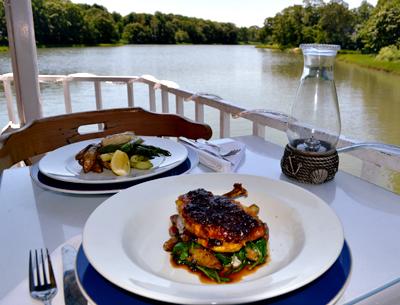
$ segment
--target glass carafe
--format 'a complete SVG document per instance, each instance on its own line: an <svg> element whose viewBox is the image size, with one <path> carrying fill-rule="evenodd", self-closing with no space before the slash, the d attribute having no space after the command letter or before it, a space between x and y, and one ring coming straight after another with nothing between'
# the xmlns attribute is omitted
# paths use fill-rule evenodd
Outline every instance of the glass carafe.
<svg viewBox="0 0 400 305"><path fill-rule="evenodd" d="M337 45L311 44L303 44L299 46L302 49L304 57L304 67L300 82L288 121L287 134L290 146L295 149L302 151L319 154L328 152L334 150L339 139L341 129L341 125L338 101L334 79L334 64L336 53L341 47Z"/></svg>

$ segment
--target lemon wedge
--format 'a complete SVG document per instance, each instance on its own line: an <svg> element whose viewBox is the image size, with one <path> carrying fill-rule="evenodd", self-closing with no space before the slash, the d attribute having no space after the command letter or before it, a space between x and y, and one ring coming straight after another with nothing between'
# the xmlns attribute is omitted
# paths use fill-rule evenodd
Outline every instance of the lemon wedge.
<svg viewBox="0 0 400 305"><path fill-rule="evenodd" d="M118 150L116 150L113 155L111 159L111 169L115 175L121 176L125 176L129 174L130 172L130 161L128 156L125 152Z"/></svg>

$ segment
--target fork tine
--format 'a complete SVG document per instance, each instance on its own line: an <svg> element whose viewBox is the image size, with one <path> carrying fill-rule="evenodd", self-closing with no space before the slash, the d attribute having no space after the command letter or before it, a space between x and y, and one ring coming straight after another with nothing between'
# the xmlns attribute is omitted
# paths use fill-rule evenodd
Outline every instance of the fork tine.
<svg viewBox="0 0 400 305"><path fill-rule="evenodd" d="M237 154L240 150L241 149L234 149L232 150L227 153L222 155L223 156L225 157L230 156Z"/></svg>
<svg viewBox="0 0 400 305"><path fill-rule="evenodd" d="M30 249L29 254L29 285L30 291L33 291L34 287L34 277L33 273L32 256L32 252Z"/></svg>
<svg viewBox="0 0 400 305"><path fill-rule="evenodd" d="M46 267L43 254L43 249L40 249L41 255L42 268L43 276L43 282L44 280L43 284L46 285L48 283L46 273Z"/></svg>
<svg viewBox="0 0 400 305"><path fill-rule="evenodd" d="M37 284L35 285L41 285L40 274L39 269L38 256L37 249L35 249L35 260L36 264L35 268L36 272L36 278Z"/></svg>
<svg viewBox="0 0 400 305"><path fill-rule="evenodd" d="M53 269L51 261L48 250L46 247L47 258L48 262L49 276L50 280L50 284L55 287L56 286L56 282Z"/></svg>
<svg viewBox="0 0 400 305"><path fill-rule="evenodd" d="M42 301L45 305L50 305L52 300L58 291L49 253L47 248L40 248L42 249L37 249L29 251L29 284L30 294L32 298L38 300ZM42 265L40 268L39 261ZM37 256L40 254L40 258Z"/></svg>

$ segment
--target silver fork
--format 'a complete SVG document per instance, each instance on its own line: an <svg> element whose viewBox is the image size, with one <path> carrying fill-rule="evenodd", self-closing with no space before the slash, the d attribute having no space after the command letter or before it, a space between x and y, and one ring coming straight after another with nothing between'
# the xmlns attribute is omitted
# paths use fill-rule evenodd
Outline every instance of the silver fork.
<svg viewBox="0 0 400 305"><path fill-rule="evenodd" d="M240 153L240 149L231 149L233 150L226 152L228 153L222 154L220 155L224 157L232 156L238 153L239 151Z"/></svg>
<svg viewBox="0 0 400 305"><path fill-rule="evenodd" d="M34 261L32 255L32 251L30 251L29 256L29 288L31 297L38 300L42 301L46 305L51 305L51 301L54 297L58 291L50 258L47 248L46 250L40 249L41 265L42 268L40 268L38 254L37 250L34 251L35 255Z"/></svg>
<svg viewBox="0 0 400 305"><path fill-rule="evenodd" d="M222 148L218 145L205 141L204 144L205 144L216 149L217 149L218 153L221 157L225 157L232 156L236 154L241 150L239 149L233 149L227 152L223 153L221 152L222 150Z"/></svg>

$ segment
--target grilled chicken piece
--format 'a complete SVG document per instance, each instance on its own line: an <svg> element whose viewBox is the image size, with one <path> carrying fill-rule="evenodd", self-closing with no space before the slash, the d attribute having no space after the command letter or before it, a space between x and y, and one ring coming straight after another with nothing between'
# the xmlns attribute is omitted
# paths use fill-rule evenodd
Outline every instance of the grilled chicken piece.
<svg viewBox="0 0 400 305"><path fill-rule="evenodd" d="M262 237L268 239L268 230L267 225L260 220L255 214L254 208L249 209L244 207L238 202L226 196L220 196L214 195L210 192L203 189L198 189L179 196L176 202L179 215L182 217L184 224L186 230L196 237L199 244L216 252L234 252L238 251L244 246L246 242L255 240ZM237 194L237 192L230 192L226 194Z"/></svg>
<svg viewBox="0 0 400 305"><path fill-rule="evenodd" d="M98 150L100 146L99 144L90 144L79 152L75 157L75 158L83 168L83 172L87 173L91 171L98 173L102 172L104 170L103 169L102 165L98 162L97 158L99 154Z"/></svg>
<svg viewBox="0 0 400 305"><path fill-rule="evenodd" d="M76 153L75 159L79 161L81 161L82 160L85 153L92 145L93 147L93 144L90 144L88 145L79 152L78 153L77 155Z"/></svg>
<svg viewBox="0 0 400 305"><path fill-rule="evenodd" d="M234 187L230 192L223 194L223 196L234 199L235 198L241 197L243 196L247 197L248 193L246 189L242 187L242 184L240 183L236 183L232 186Z"/></svg>
<svg viewBox="0 0 400 305"><path fill-rule="evenodd" d="M99 162L97 158L93 165L91 169L91 171L95 172L96 173L102 173L103 171L103 167Z"/></svg>
<svg viewBox="0 0 400 305"><path fill-rule="evenodd" d="M179 241L178 237L174 236L172 237L163 244L163 249L168 252L174 251L173 250L174 247Z"/></svg>

